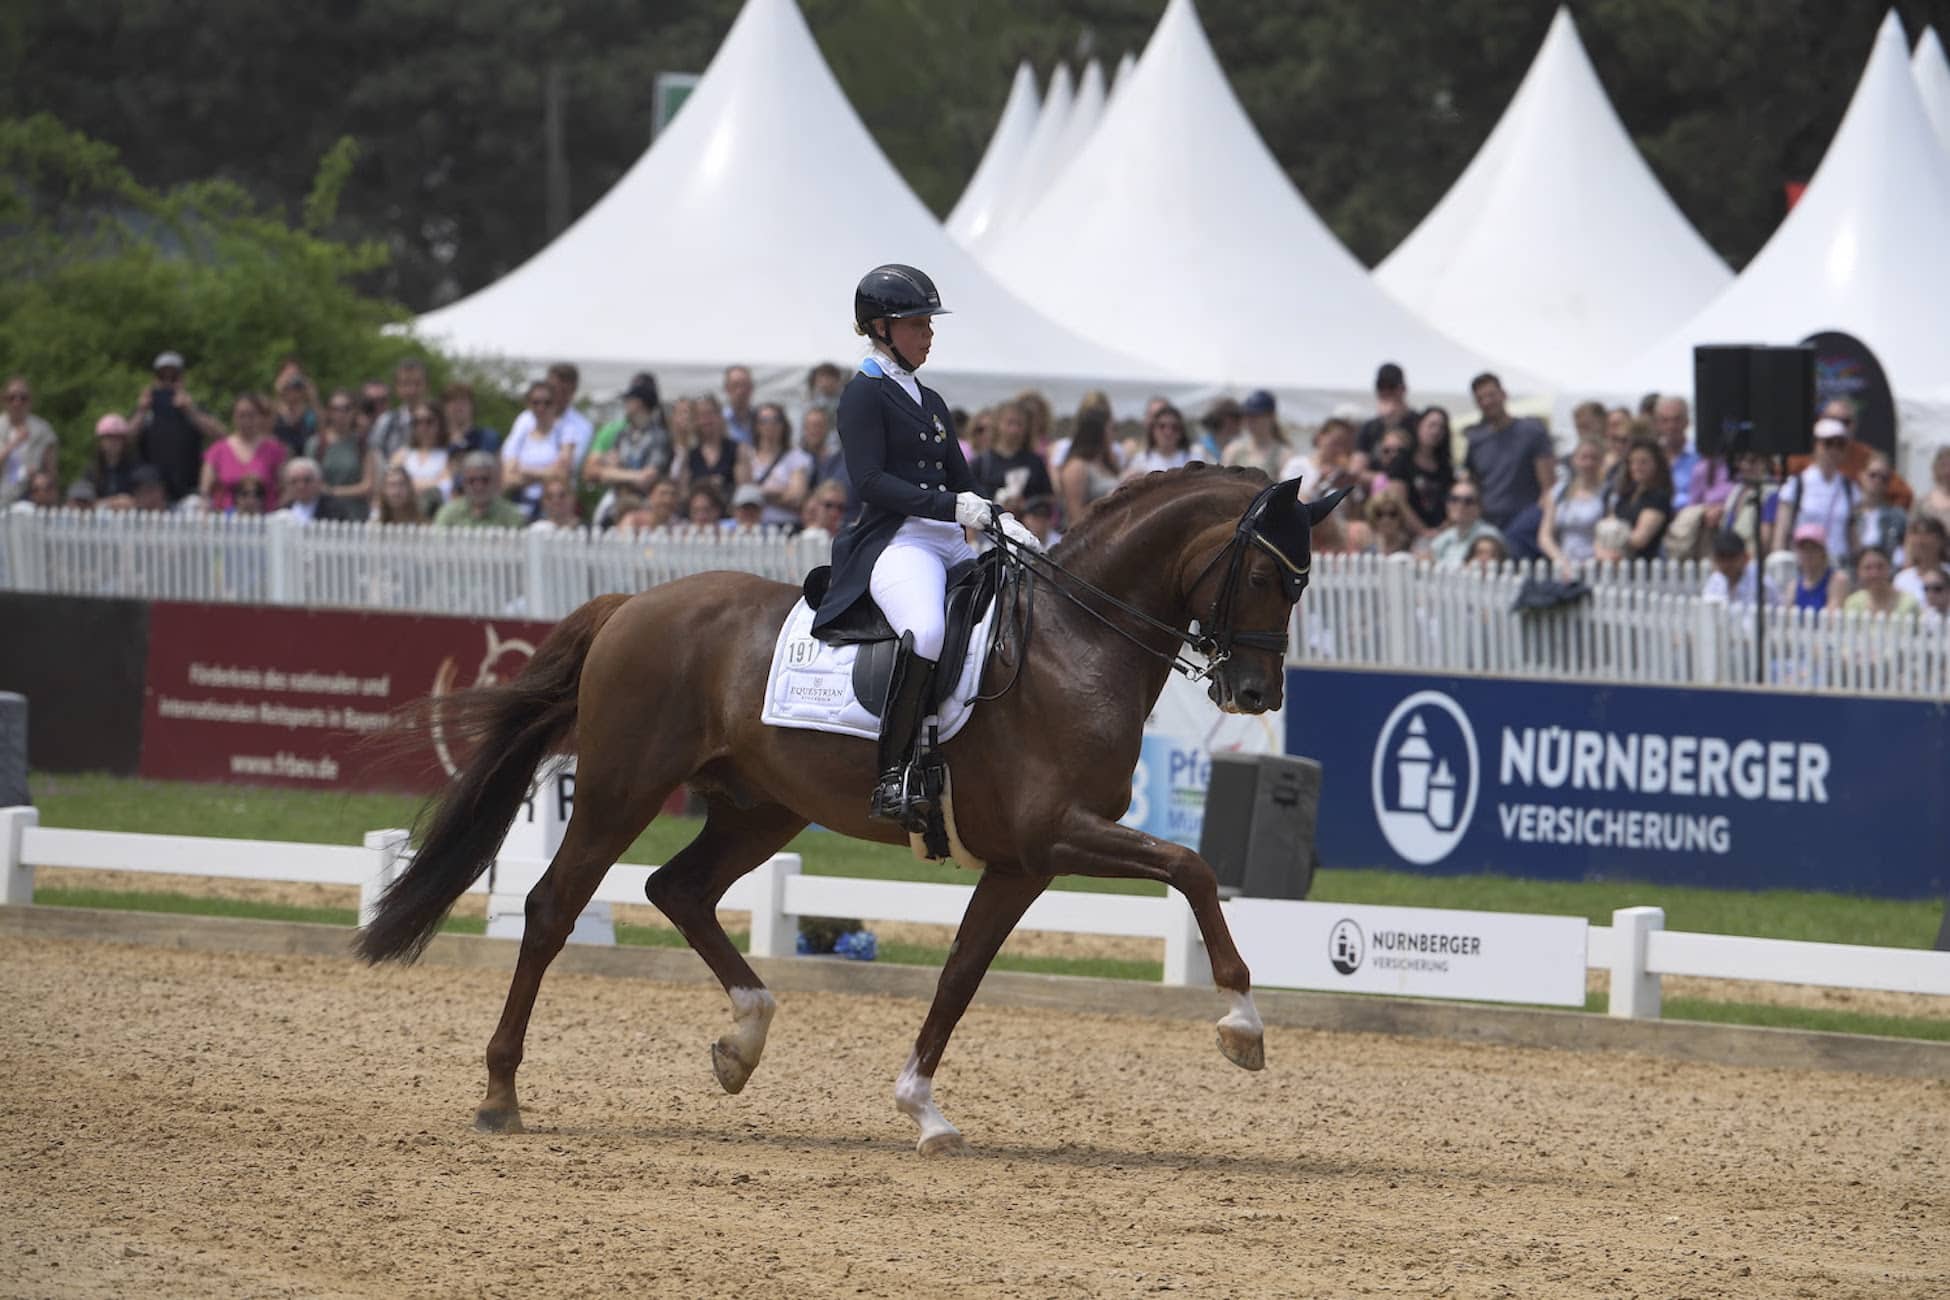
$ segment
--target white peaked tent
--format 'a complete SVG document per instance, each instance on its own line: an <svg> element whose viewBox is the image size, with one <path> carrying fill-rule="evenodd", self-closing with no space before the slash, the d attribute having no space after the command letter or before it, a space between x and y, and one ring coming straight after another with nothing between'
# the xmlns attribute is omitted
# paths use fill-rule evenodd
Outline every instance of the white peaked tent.
<svg viewBox="0 0 1950 1300"><path fill-rule="evenodd" d="M1645 354L1610 376L1602 391L1633 394L1649 390L1688 392L1692 386L1692 348L1699 343L1791 343L1821 330L1840 330L1860 338L1880 359L1899 403L1950 392L1950 242L1943 233L1950 216L1950 159L1927 122L1908 64L1907 43L1893 11L1878 30L1870 59L1832 142L1806 190L1776 232L1729 289ZM1905 426L1905 435L1913 449L1920 430Z"/></svg>
<svg viewBox="0 0 1950 1300"><path fill-rule="evenodd" d="M1067 66L1059 63L1053 72L1035 126L1021 156L996 204L986 230L968 245L982 255L1042 197L1061 162L1060 155L1075 97L1074 81Z"/></svg>
<svg viewBox="0 0 1950 1300"><path fill-rule="evenodd" d="M1100 122L1106 104L1107 92L1105 78L1100 64L1092 59L1079 79L1077 93L1055 157L1055 175L1059 175L1080 154Z"/></svg>
<svg viewBox="0 0 1950 1300"><path fill-rule="evenodd" d="M1565 9L1559 9L1525 80L1480 154L1442 203L1374 274L1379 284L1431 323L1486 353L1514 358L1563 385L1576 386L1626 361L1696 311L1732 281L1732 275L1666 195L1615 115Z"/></svg>
<svg viewBox="0 0 1950 1300"><path fill-rule="evenodd" d="M1033 304L1116 348L1234 387L1265 386L1304 402L1296 414L1317 415L1341 399L1368 393L1377 364L1390 359L1404 366L1417 393L1460 392L1483 360L1419 321L1380 290L1302 200L1258 137L1212 53L1190 0L1172 0L1146 49L1082 154L1023 225L1004 233L986 262Z"/></svg>
<svg viewBox="0 0 1950 1300"><path fill-rule="evenodd" d="M1128 76L1135 66L1136 60L1134 55L1127 51L1119 58L1107 97L1107 104L1114 99L1126 82Z"/></svg>
<svg viewBox="0 0 1950 1300"><path fill-rule="evenodd" d="M1940 141L1950 150L1950 64L1934 26L1925 30L1912 55L1912 72L1927 115Z"/></svg>
<svg viewBox="0 0 1950 1300"><path fill-rule="evenodd" d="M716 381L725 362L749 363L768 391L800 391L806 367L825 358L847 361L862 354L851 326L852 292L862 273L879 263L904 261L928 270L954 314L942 320L928 374L951 402L974 404L1035 381L1060 398L1097 385L1128 393L1149 387L1158 371L1068 332L1008 293L952 240L891 167L845 99L792 0L748 0L682 112L614 188L557 239L503 279L457 303L419 318L418 330L463 351L534 363L566 358L583 366L592 387L617 386L641 366L656 371L666 387Z"/></svg>
<svg viewBox="0 0 1950 1300"><path fill-rule="evenodd" d="M980 163L944 225L950 235L966 247L984 236L1033 132L1040 109L1033 70L1026 61L1018 67L1001 114Z"/></svg>

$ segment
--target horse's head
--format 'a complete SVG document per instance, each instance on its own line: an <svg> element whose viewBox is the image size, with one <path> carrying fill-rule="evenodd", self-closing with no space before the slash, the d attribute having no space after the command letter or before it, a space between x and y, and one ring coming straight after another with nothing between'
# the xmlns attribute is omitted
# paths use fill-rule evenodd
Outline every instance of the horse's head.
<svg viewBox="0 0 1950 1300"><path fill-rule="evenodd" d="M1255 714L1278 708L1282 704L1286 652L1292 611L1310 579L1312 528L1337 506L1347 491L1334 492L1310 504L1298 499L1299 479L1278 482L1260 493L1239 520L1231 537L1210 561L1192 593L1194 608L1200 611L1200 629L1219 661L1207 693L1225 712Z"/></svg>

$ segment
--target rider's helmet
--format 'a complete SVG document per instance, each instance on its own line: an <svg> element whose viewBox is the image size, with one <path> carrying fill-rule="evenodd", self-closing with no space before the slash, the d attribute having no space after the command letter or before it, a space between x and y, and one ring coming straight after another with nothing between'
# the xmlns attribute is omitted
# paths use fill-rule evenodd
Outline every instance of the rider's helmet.
<svg viewBox="0 0 1950 1300"><path fill-rule="evenodd" d="M854 321L858 332L872 336L872 322L884 318L901 318L947 314L934 283L924 272L904 264L886 264L869 271L855 288Z"/></svg>

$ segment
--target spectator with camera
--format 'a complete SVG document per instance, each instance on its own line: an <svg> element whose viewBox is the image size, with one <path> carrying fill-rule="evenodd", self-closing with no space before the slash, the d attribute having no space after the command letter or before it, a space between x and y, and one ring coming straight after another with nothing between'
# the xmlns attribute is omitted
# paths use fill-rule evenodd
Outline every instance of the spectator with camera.
<svg viewBox="0 0 1950 1300"><path fill-rule="evenodd" d="M199 406L185 386L185 362L179 353L167 350L156 357L153 368L155 381L139 395L134 420L139 461L157 467L170 505L198 491L207 445L227 436L221 424Z"/></svg>

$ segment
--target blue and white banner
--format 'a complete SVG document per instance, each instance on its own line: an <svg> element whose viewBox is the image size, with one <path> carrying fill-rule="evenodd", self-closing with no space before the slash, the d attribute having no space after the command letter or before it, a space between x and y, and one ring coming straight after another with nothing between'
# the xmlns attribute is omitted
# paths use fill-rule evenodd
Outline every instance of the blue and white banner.
<svg viewBox="0 0 1950 1300"><path fill-rule="evenodd" d="M1324 772L1317 841L1325 866L1390 866L1444 874L1494 872L1544 879L1620 878L1710 887L1803 889L1897 897L1942 896L1950 870L1950 710L1944 704L1741 691L1639 687L1296 669L1288 671L1288 751L1322 761Z"/></svg>

